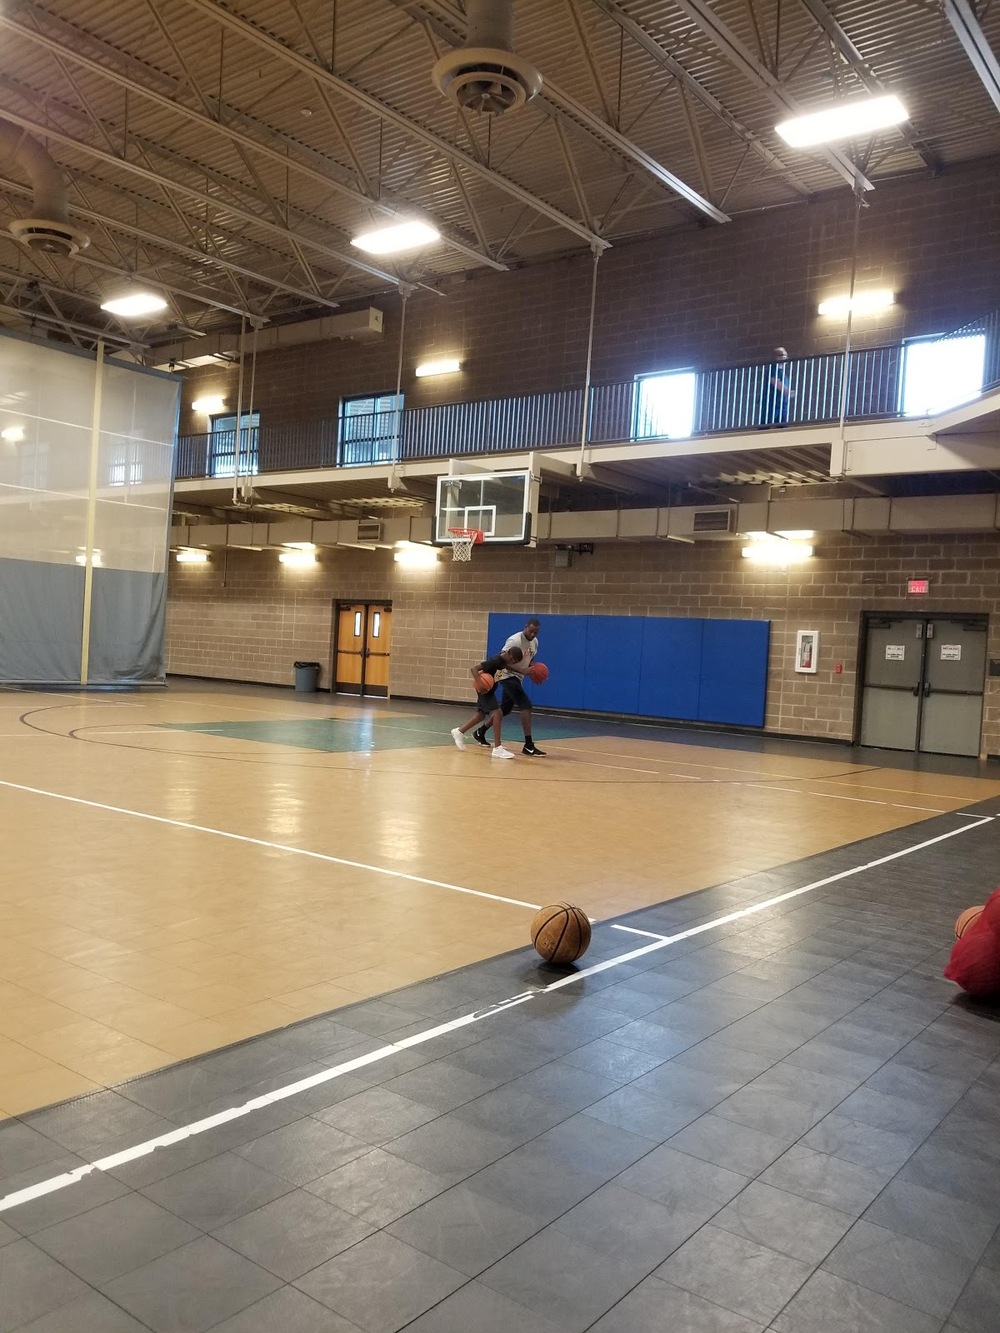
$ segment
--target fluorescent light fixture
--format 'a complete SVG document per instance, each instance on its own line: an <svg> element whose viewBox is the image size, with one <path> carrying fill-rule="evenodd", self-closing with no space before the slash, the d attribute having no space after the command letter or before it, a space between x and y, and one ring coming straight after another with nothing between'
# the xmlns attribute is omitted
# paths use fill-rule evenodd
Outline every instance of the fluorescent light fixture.
<svg viewBox="0 0 1000 1333"><path fill-rule="evenodd" d="M418 543L401 543L394 552L394 561L402 566L412 568L426 568L436 565L438 561L438 553L436 548Z"/></svg>
<svg viewBox="0 0 1000 1333"><path fill-rule="evenodd" d="M92 552L91 564L95 567L103 566L102 553L100 550L95 548ZM75 562L79 565L85 566L87 563L87 552L81 548L80 552L75 556Z"/></svg>
<svg viewBox="0 0 1000 1333"><path fill-rule="evenodd" d="M167 301L161 296L155 293L140 290L129 292L102 302L100 307L103 311L125 318L135 318L156 313L167 308Z"/></svg>
<svg viewBox="0 0 1000 1333"><path fill-rule="evenodd" d="M899 124L908 119L908 111L897 97L889 95L871 98L853 98L845 102L833 104L815 112L801 115L775 125L776 132L792 147L802 147L854 137L858 137Z"/></svg>
<svg viewBox="0 0 1000 1333"><path fill-rule="evenodd" d="M825 300L818 305L818 314L843 319L850 313L861 315L873 313L892 306L895 302L895 293L887 289L878 289L854 294L853 299L845 294Z"/></svg>
<svg viewBox="0 0 1000 1333"><path fill-rule="evenodd" d="M191 405L191 410L199 414L210 415L220 412L224 409L226 401L222 396L209 396L194 401Z"/></svg>
<svg viewBox="0 0 1000 1333"><path fill-rule="evenodd" d="M742 548L742 557L758 564L776 567L785 567L791 564L804 562L813 556L815 547L804 542L783 540L779 538L772 541L755 541L749 546Z"/></svg>
<svg viewBox="0 0 1000 1333"><path fill-rule="evenodd" d="M313 542L303 541L296 541L292 542L284 542L280 544L284 547L291 550L308 551L316 551L316 546Z"/></svg>
<svg viewBox="0 0 1000 1333"><path fill-rule="evenodd" d="M280 563L295 568L303 568L317 564L315 550L292 550L282 551L278 557Z"/></svg>
<svg viewBox="0 0 1000 1333"><path fill-rule="evenodd" d="M12 426L4 429L0 434L0 439L9 442L21 442L25 437L25 432L22 426Z"/></svg>
<svg viewBox="0 0 1000 1333"><path fill-rule="evenodd" d="M409 250L429 245L440 239L440 233L433 227L423 222L412 220L399 223L362 234L352 239L351 244L358 248L374 254L387 254Z"/></svg>
<svg viewBox="0 0 1000 1333"><path fill-rule="evenodd" d="M208 552L200 550L190 549L183 549L176 552L175 559L177 563L194 564L203 564L208 562L209 556Z"/></svg>
<svg viewBox="0 0 1000 1333"><path fill-rule="evenodd" d="M459 359L440 359L422 363L416 367L415 374L417 378L428 377L457 373L462 368Z"/></svg>

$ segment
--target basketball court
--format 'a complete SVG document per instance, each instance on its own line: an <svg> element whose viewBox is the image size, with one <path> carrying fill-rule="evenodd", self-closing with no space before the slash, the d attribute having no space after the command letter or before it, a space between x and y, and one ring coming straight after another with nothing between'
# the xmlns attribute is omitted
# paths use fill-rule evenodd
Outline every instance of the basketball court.
<svg viewBox="0 0 1000 1333"><path fill-rule="evenodd" d="M448 730L467 713L461 706L398 704L178 681L166 691L127 695L7 694L0 696L7 761L0 787L7 871L2 892L0 1110L9 1117L520 948L535 908L558 898L579 902L598 922L895 830L947 815L960 825L966 806L1000 795L1000 780L923 768L921 772L860 761L843 747L767 744L639 726L536 717L546 757L497 766L479 745L456 751Z"/></svg>

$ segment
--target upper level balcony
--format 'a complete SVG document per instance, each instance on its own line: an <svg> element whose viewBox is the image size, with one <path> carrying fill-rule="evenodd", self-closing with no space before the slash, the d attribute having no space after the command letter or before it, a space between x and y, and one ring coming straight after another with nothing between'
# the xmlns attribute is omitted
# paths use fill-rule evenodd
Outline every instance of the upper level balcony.
<svg viewBox="0 0 1000 1333"><path fill-rule="evenodd" d="M1000 467L1000 393L999 310L946 335L851 351L697 371L675 370L592 387L585 399L583 388L408 409L392 395L344 402L339 416L283 426L247 419L239 432L231 428L178 438L176 475L180 494L226 489L235 478L266 477L269 486L282 474L324 473L330 487L393 474L442 472L447 460L488 456L498 469L521 466L525 454L543 455L558 472L655 462L660 471L650 483L712 485L721 480L799 484L890 473L985 470Z"/></svg>

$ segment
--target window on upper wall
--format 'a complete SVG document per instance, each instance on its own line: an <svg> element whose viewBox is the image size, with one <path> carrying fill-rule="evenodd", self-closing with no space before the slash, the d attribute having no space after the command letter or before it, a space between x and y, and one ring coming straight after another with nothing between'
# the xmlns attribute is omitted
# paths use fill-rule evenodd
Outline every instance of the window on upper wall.
<svg viewBox="0 0 1000 1333"><path fill-rule="evenodd" d="M632 439L687 438L693 433L697 392L697 375L689 370L636 376L634 389Z"/></svg>
<svg viewBox="0 0 1000 1333"><path fill-rule="evenodd" d="M908 417L932 415L976 398L982 392L986 349L986 334L971 334L920 340L906 343L901 386L901 414Z"/></svg>
<svg viewBox="0 0 1000 1333"><path fill-rule="evenodd" d="M209 443L208 474L213 477L233 476L237 474L237 414L212 416ZM241 414L239 433L239 475L252 475L258 473L258 445L260 421L260 413L255 411Z"/></svg>
<svg viewBox="0 0 1000 1333"><path fill-rule="evenodd" d="M404 401L402 395L380 394L346 398L341 403L339 430L339 464L345 466L391 462L396 458L401 432L401 420Z"/></svg>
<svg viewBox="0 0 1000 1333"><path fill-rule="evenodd" d="M139 456L140 446L138 441L122 437L111 446L108 467L108 484L112 486L132 485L141 483L143 471L142 461Z"/></svg>

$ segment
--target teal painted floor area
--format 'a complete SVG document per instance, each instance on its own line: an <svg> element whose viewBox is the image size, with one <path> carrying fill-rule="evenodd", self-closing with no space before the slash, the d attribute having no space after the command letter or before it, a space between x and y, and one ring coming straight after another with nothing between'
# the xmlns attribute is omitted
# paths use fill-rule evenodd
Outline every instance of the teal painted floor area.
<svg viewBox="0 0 1000 1333"><path fill-rule="evenodd" d="M452 745L448 727L443 728L432 719L416 717L394 719L366 717L350 718L337 717L294 720L248 722L178 723L161 724L164 729L219 736L230 739L290 746L329 753L371 752ZM602 729L581 724L574 727L550 718L543 727L536 717L535 734L539 741L543 735L564 738L604 734ZM512 742L522 740L519 722L513 721L504 728L505 739ZM462 725L470 715L456 707L451 725Z"/></svg>

